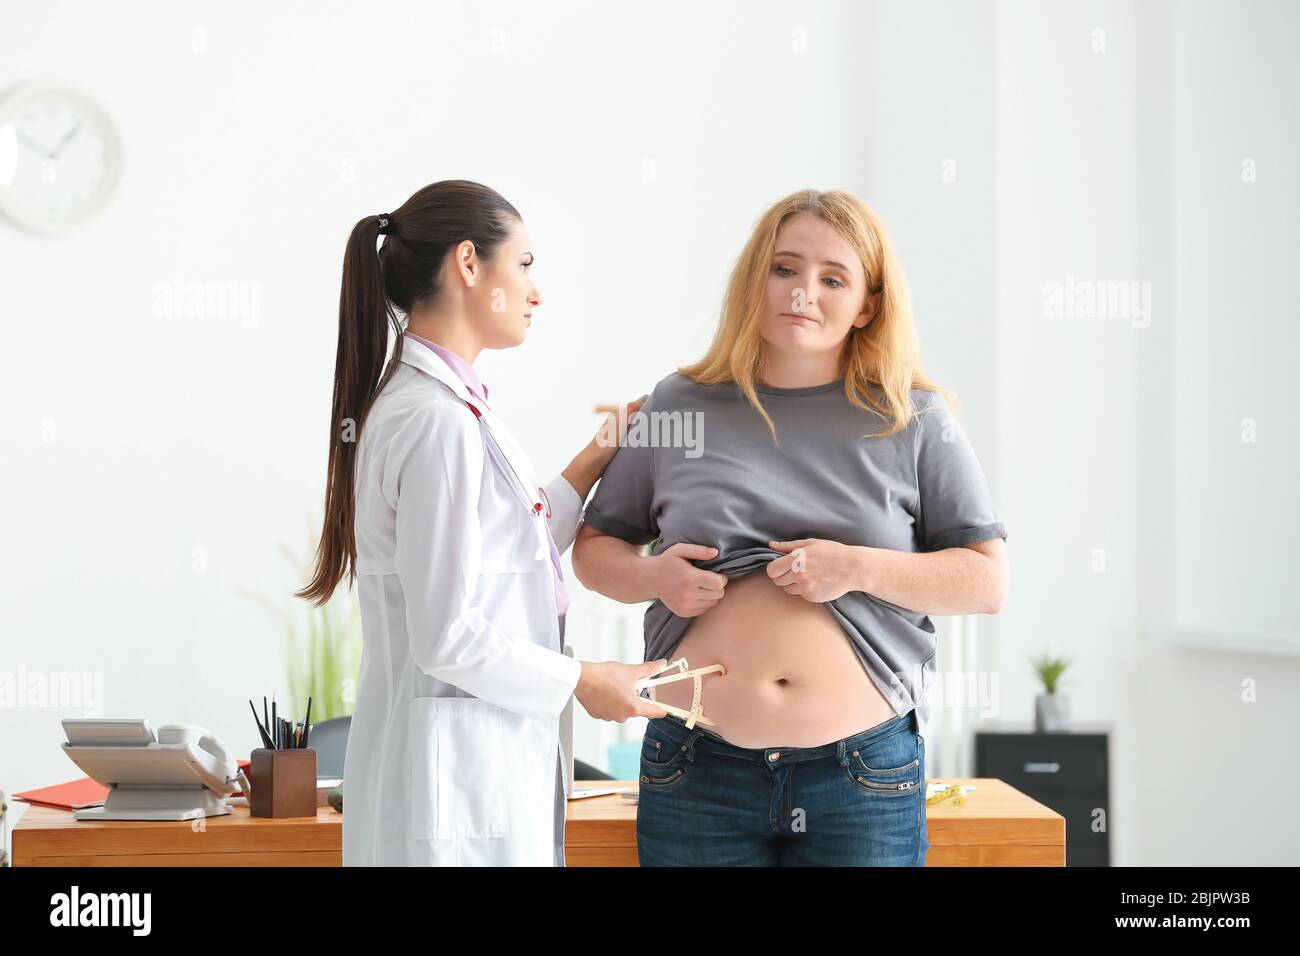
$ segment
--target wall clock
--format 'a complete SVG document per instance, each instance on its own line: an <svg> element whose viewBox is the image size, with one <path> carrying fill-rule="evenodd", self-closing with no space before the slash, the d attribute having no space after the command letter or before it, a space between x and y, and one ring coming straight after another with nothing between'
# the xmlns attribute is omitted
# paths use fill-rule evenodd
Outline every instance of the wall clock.
<svg viewBox="0 0 1300 956"><path fill-rule="evenodd" d="M39 232L58 233L81 225L104 207L116 189L122 170L121 144L116 125L101 106L85 94L56 85L42 84L24 86L0 100L0 210L19 225Z"/></svg>

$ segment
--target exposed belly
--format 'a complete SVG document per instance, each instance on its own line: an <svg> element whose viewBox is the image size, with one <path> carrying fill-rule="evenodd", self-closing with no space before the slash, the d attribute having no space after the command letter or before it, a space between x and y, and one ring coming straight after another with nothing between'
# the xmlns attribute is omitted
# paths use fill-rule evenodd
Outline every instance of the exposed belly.
<svg viewBox="0 0 1300 956"><path fill-rule="evenodd" d="M866 730L896 715L868 675L845 634L826 607L786 593L760 569L729 581L724 599L691 622L670 659L686 657L692 669L715 663L724 664L727 674L710 673L701 677L703 713L717 724L709 730L737 746L750 748L820 746ZM692 682L690 678L650 688L654 699L686 709L691 706Z"/></svg>

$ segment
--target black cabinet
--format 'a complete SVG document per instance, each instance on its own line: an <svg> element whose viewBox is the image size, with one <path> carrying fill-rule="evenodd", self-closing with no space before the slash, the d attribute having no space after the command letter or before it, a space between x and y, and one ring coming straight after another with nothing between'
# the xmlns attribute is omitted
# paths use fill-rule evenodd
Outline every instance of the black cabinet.
<svg viewBox="0 0 1300 956"><path fill-rule="evenodd" d="M975 776L1001 779L1066 818L1066 866L1110 866L1109 839L1110 819L1108 769L1109 726L1088 724L1057 733L1034 733L1031 725L990 725L984 725L975 735Z"/></svg>

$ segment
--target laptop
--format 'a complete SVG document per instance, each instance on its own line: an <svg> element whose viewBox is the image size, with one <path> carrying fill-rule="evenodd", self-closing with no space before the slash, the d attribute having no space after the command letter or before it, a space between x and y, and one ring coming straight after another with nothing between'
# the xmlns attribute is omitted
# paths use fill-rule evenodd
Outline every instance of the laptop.
<svg viewBox="0 0 1300 956"><path fill-rule="evenodd" d="M576 788L574 775L573 724L573 710L576 704L575 698L571 695L561 716L560 727L560 737L568 799L572 800L628 792L628 787L592 787ZM564 653L571 658L575 656L573 648L566 644L563 649Z"/></svg>

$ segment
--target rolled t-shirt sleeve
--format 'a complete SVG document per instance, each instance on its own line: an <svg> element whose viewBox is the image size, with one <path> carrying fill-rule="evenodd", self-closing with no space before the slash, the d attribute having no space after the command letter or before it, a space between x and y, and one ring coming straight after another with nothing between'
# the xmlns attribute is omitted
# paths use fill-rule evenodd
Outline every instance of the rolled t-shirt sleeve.
<svg viewBox="0 0 1300 956"><path fill-rule="evenodd" d="M996 538L1007 539L1006 527L999 519L985 474L965 433L940 393L930 392L931 400L917 421L915 456L919 509L917 539L922 551L929 552L968 545Z"/></svg>
<svg viewBox="0 0 1300 956"><path fill-rule="evenodd" d="M654 449L648 437L652 432L643 425L638 430L636 417L650 414L654 400L653 393L629 420L627 437L607 467L583 513L583 521L597 530L637 545L649 544L660 536L654 505Z"/></svg>

